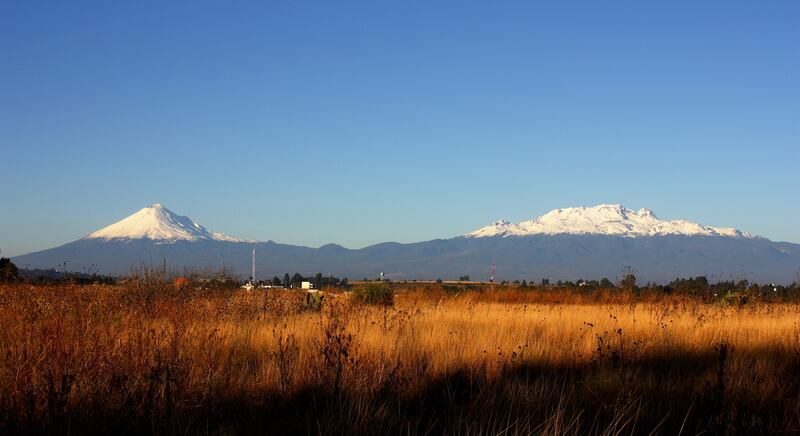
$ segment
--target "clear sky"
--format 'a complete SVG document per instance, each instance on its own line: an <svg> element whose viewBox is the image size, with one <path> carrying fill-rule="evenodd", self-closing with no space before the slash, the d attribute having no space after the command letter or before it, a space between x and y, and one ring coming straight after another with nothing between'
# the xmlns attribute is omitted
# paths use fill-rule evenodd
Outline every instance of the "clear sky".
<svg viewBox="0 0 800 436"><path fill-rule="evenodd" d="M66 243L157 202L214 230L244 238L317 246L331 241L354 248L382 241L417 241L466 233L497 219L526 220L554 208L605 203L652 208L661 219L685 218L708 225L735 227L776 240L800 240L800 1L529 2L300 2L192 2L27 1L0 2L0 247L3 255L15 255Z"/></svg>

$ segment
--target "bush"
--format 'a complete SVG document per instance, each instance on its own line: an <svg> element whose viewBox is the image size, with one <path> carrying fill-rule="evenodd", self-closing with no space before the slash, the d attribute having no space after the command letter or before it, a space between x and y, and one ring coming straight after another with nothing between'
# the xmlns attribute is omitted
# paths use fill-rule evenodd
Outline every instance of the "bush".
<svg viewBox="0 0 800 436"><path fill-rule="evenodd" d="M382 305L388 306L393 305L394 299L394 294L392 288L386 284L370 283L363 287L360 287L353 290L352 295L353 300L361 304Z"/></svg>
<svg viewBox="0 0 800 436"><path fill-rule="evenodd" d="M180 293L173 285L172 281L174 274L170 272L165 261L159 265L150 265L142 263L141 265L132 267L124 283L125 291L124 300L130 304L138 306L142 306L148 311L152 310L154 302L157 298L165 298L174 296Z"/></svg>
<svg viewBox="0 0 800 436"><path fill-rule="evenodd" d="M322 307L323 301L323 296L322 292L314 290L316 291L306 293L305 304L305 309L311 311L320 311Z"/></svg>
<svg viewBox="0 0 800 436"><path fill-rule="evenodd" d="M0 282L12 282L18 279L19 270L17 266L8 258L0 258Z"/></svg>
<svg viewBox="0 0 800 436"><path fill-rule="evenodd" d="M461 287L448 285L442 285L442 288L445 293L454 295L464 290Z"/></svg>

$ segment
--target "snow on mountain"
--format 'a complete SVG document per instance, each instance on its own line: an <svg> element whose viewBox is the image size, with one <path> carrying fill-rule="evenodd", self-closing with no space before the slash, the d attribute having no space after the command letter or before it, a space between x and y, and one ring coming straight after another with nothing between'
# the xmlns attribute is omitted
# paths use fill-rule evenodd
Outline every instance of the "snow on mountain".
<svg viewBox="0 0 800 436"><path fill-rule="evenodd" d="M501 235L504 236L524 236L530 234L528 230L520 224L510 222L506 220L499 220L487 226L470 233L464 236L473 237L488 237Z"/></svg>
<svg viewBox="0 0 800 436"><path fill-rule="evenodd" d="M576 207L553 210L535 219L514 223L503 220L497 221L487 226L465 235L467 237L518 236L568 234L593 234L632 237L645 236L678 235L705 236L719 236L745 238L750 238L751 235L733 228L725 228L705 226L685 220L677 220L667 221L658 219L650 209L632 210L618 204L603 204L593 207Z"/></svg>
<svg viewBox="0 0 800 436"><path fill-rule="evenodd" d="M160 204L154 204L140 210L132 215L86 236L84 239L147 239L159 241L170 242L181 240L189 241L210 240L236 242L242 242L242 240L228 236L224 234L210 231L185 216L181 216L176 214Z"/></svg>

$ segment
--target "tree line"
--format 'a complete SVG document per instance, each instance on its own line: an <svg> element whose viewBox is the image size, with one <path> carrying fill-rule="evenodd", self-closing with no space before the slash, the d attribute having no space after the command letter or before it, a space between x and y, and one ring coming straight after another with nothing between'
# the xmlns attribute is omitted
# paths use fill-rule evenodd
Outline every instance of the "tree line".
<svg viewBox="0 0 800 436"><path fill-rule="evenodd" d="M348 287L348 278L340 278L333 276L324 276L321 272L313 276L304 276L298 273L291 274L285 273L282 278L275 276L270 280L261 282L258 283L269 284L273 286L282 286L287 288L292 287L299 287L302 282L309 282L313 284L315 289L320 289L326 287Z"/></svg>

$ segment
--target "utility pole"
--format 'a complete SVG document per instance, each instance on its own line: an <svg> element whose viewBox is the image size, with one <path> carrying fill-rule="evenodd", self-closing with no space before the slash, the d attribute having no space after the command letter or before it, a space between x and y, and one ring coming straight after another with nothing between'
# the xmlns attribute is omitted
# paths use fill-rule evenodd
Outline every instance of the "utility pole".
<svg viewBox="0 0 800 436"><path fill-rule="evenodd" d="M256 251L255 246L252 251L252 283L257 289L255 260ZM263 310L265 314L268 310L268 302L269 284L264 287Z"/></svg>
<svg viewBox="0 0 800 436"><path fill-rule="evenodd" d="M253 247L252 254L252 268L251 279L251 283L255 285L256 281L256 277L255 262L256 251Z"/></svg>

